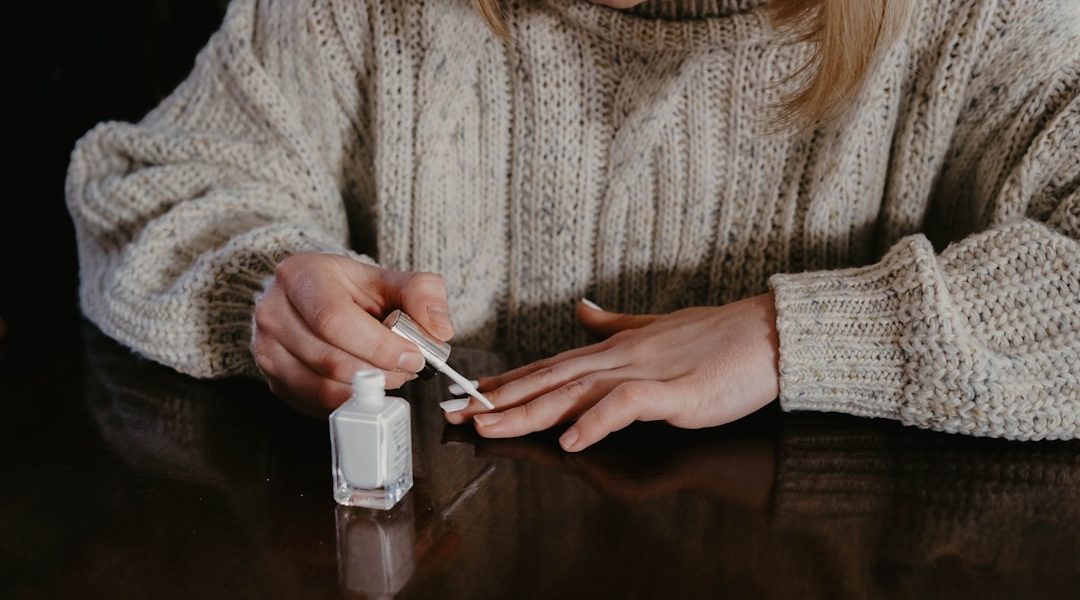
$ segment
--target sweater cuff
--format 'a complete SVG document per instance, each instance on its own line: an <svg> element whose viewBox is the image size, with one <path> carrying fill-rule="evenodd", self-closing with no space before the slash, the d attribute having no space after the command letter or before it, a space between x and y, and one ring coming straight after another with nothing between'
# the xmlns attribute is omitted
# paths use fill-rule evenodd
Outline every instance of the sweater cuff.
<svg viewBox="0 0 1080 600"><path fill-rule="evenodd" d="M879 263L863 267L826 271L773 275L768 282L775 296L779 340L780 404L785 411L808 410L846 413L860 416L899 419L906 378L907 353L903 349L913 307L921 304L918 281L925 279L935 260L932 246L922 235L902 239Z"/></svg>

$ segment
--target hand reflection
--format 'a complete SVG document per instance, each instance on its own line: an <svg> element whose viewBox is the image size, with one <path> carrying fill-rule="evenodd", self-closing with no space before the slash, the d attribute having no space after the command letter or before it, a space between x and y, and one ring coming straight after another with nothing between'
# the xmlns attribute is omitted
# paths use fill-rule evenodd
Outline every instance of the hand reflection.
<svg viewBox="0 0 1080 600"><path fill-rule="evenodd" d="M259 484L265 477L272 428L271 411L257 409L266 404L267 393L254 382L239 380L212 382L190 378L164 367L138 358L125 348L105 337L99 330L86 326L82 335L89 367L87 371L87 405L103 437L119 458L136 471L183 480L194 480L222 485L229 492L241 481L247 486Z"/></svg>
<svg viewBox="0 0 1080 600"><path fill-rule="evenodd" d="M503 458L540 465L572 473L608 497L624 502L637 503L686 491L700 493L729 505L759 511L767 509L774 476L774 443L769 435L749 435L743 431L723 432L716 430L705 432L678 431L659 425L640 425L628 430L627 436L634 438L626 443L600 445L587 452L570 454L561 451L551 435L538 435L502 440L488 440L464 428L448 426L444 440L469 441L475 445L477 456L483 458Z"/></svg>

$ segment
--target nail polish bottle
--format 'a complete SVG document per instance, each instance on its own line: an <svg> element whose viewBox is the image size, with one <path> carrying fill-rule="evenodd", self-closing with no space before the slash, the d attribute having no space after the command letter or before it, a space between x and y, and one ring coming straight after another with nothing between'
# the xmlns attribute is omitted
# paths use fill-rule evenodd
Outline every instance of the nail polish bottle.
<svg viewBox="0 0 1080 600"><path fill-rule="evenodd" d="M413 484L410 405L401 398L385 396L383 372L376 370L360 370L353 377L353 397L330 415L330 427L334 500L340 504L387 510L394 506L411 488Z"/></svg>

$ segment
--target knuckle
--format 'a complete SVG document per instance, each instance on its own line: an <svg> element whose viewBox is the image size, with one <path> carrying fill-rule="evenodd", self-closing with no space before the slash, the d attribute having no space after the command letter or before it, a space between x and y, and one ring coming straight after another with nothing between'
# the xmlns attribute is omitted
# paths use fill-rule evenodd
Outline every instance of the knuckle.
<svg viewBox="0 0 1080 600"><path fill-rule="evenodd" d="M544 411L538 398L506 412L507 422L506 427L508 431L516 435L522 435L542 430L549 426L547 411Z"/></svg>
<svg viewBox="0 0 1080 600"><path fill-rule="evenodd" d="M422 281L427 285L438 286L436 287L445 288L445 284L442 276L433 272L421 272L419 276Z"/></svg>
<svg viewBox="0 0 1080 600"><path fill-rule="evenodd" d="M595 372L584 375L576 380L581 383L583 390L590 390L595 388L604 381L609 381L611 376L605 370L600 372Z"/></svg>
<svg viewBox="0 0 1080 600"><path fill-rule="evenodd" d="M524 376L507 387L516 394L543 392L553 391L558 392L562 382L560 378L561 370L556 363L540 368Z"/></svg>
<svg viewBox="0 0 1080 600"><path fill-rule="evenodd" d="M534 401L528 402L513 410L513 417L516 417L515 421L521 426L530 427L533 422L538 416L537 407L538 409L537 402Z"/></svg>
<svg viewBox="0 0 1080 600"><path fill-rule="evenodd" d="M551 365L542 367L532 374L530 379L540 384L545 384L553 382L557 377L557 364L553 364Z"/></svg>
<svg viewBox="0 0 1080 600"><path fill-rule="evenodd" d="M504 403L503 397L506 393L503 387L497 387L489 391L485 391L484 394L496 407L501 407Z"/></svg>
<svg viewBox="0 0 1080 600"><path fill-rule="evenodd" d="M585 382L579 379L575 379L563 385L559 389L559 393L566 398L571 399L575 399L581 396L585 389Z"/></svg>
<svg viewBox="0 0 1080 600"><path fill-rule="evenodd" d="M649 360L647 344L630 330L626 330L615 334L621 338L615 341L629 357L636 362L640 360Z"/></svg>
<svg viewBox="0 0 1080 600"><path fill-rule="evenodd" d="M396 368L396 360L399 353L396 348L386 336L395 334L388 334L386 335L379 335L370 340L368 346L369 358L380 367L387 368Z"/></svg>
<svg viewBox="0 0 1080 600"><path fill-rule="evenodd" d="M496 389L484 392L484 394L488 399L494 406L499 407L502 405L501 394L500 388L496 388Z"/></svg>
<svg viewBox="0 0 1080 600"><path fill-rule="evenodd" d="M531 373L526 372L526 376L531 374L533 375L538 372L548 368L555 363L555 357L548 357L536 361L532 364L534 368Z"/></svg>
<svg viewBox="0 0 1080 600"><path fill-rule="evenodd" d="M628 338L632 336L632 330L623 329L618 331L611 335L608 339L611 343L620 343L628 341Z"/></svg>
<svg viewBox="0 0 1080 600"><path fill-rule="evenodd" d="M273 319L271 315L271 311L268 307L266 302L261 302L255 306L253 313L253 321L255 326L256 334L257 335L261 332L269 331L273 323Z"/></svg>
<svg viewBox="0 0 1080 600"><path fill-rule="evenodd" d="M638 405L642 398L642 392L640 386L633 382L629 382L618 385L613 392L613 400L622 407L632 407Z"/></svg>
<svg viewBox="0 0 1080 600"><path fill-rule="evenodd" d="M250 346L251 351L253 356L257 362L262 361L266 361L269 359L270 351L270 342L267 336L257 333L253 337Z"/></svg>
<svg viewBox="0 0 1080 600"><path fill-rule="evenodd" d="M328 377L334 377L342 375L344 370L339 354L331 347L326 346L317 353L314 359L314 364L310 365L315 371Z"/></svg>
<svg viewBox="0 0 1080 600"><path fill-rule="evenodd" d="M594 344L597 352L612 350L617 346L619 341L624 338L619 335L625 332L617 332L617 333L602 340Z"/></svg>
<svg viewBox="0 0 1080 600"><path fill-rule="evenodd" d="M253 356L257 361L265 357L266 351L266 338L264 335L256 334L251 341L250 348Z"/></svg>
<svg viewBox="0 0 1080 600"><path fill-rule="evenodd" d="M266 357L258 352L253 352L253 358L257 368L265 375L268 375L272 373L272 369L270 368L270 364Z"/></svg>
<svg viewBox="0 0 1080 600"><path fill-rule="evenodd" d="M275 280L283 285L287 285L295 281L295 279L303 270L301 266L303 259L302 255L294 254L286 258L279 262L275 270Z"/></svg>
<svg viewBox="0 0 1080 600"><path fill-rule="evenodd" d="M269 355L264 352L254 354L255 363L258 369L262 372L264 376L273 377L277 374L275 363Z"/></svg>
<svg viewBox="0 0 1080 600"><path fill-rule="evenodd" d="M446 289L444 281L441 275L431 272L415 272L410 278L409 284L410 288L417 289L435 290L445 292Z"/></svg>
<svg viewBox="0 0 1080 600"><path fill-rule="evenodd" d="M319 333L324 336L337 331L339 326L342 312L338 305L331 303L324 303L316 306L312 309L311 321L312 327Z"/></svg>

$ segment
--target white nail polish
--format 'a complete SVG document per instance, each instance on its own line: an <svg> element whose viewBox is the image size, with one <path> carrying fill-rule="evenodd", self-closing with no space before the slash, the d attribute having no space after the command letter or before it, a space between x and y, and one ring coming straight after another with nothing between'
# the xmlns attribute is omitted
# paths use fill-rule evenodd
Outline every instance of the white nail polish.
<svg viewBox="0 0 1080 600"><path fill-rule="evenodd" d="M603 311L603 309L596 304L590 300L586 298L582 298L581 301L583 304L592 309L598 311Z"/></svg>
<svg viewBox="0 0 1080 600"><path fill-rule="evenodd" d="M446 401L440 403L440 408L448 413L458 412L464 410L468 405L470 401L470 397L458 398Z"/></svg>
<svg viewBox="0 0 1080 600"><path fill-rule="evenodd" d="M358 370L353 379L353 397L330 415L330 425L334 500L340 504L388 510L396 504L413 486L410 406L404 399L384 396L385 377L380 370Z"/></svg>
<svg viewBox="0 0 1080 600"><path fill-rule="evenodd" d="M448 387L449 394L457 395L461 395L467 393L459 384L455 383L451 383ZM470 380L470 382L474 387L478 386L478 380Z"/></svg>

